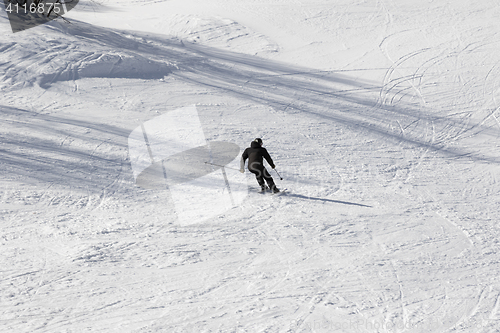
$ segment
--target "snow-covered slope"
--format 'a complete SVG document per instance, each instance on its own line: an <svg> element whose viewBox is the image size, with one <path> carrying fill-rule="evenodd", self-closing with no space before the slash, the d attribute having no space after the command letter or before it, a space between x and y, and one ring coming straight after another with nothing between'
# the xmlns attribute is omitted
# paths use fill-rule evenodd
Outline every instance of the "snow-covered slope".
<svg viewBox="0 0 500 333"><path fill-rule="evenodd" d="M500 202L499 111L499 6L495 1L415 2L289 1L102 1L83 1L66 16L72 24L58 21L12 35L4 12L0 13L0 92L0 227L0 327L3 332L497 332L500 326L499 243L498 206ZM248 192L233 208L219 211L217 200L211 208L217 215L181 223L178 200L183 189L145 188L135 185L130 135L139 132L149 145L152 162L156 155L154 143L173 134L159 122L172 111L194 106L199 118L191 125L199 140L184 136L187 142L220 143L243 149L256 137L262 137L283 179L271 171L279 187L289 189L283 196L259 195L254 177L247 174ZM221 193L213 181L188 185L208 200ZM239 168L236 157L224 176L234 190L230 167ZM197 171L185 154L176 157L187 162L186 169ZM164 143L174 147L185 144L178 139Z"/></svg>

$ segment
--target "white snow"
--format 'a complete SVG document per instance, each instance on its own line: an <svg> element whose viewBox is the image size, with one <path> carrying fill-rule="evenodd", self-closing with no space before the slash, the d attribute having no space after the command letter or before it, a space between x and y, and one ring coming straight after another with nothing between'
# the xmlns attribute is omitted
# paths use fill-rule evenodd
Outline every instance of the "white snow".
<svg viewBox="0 0 500 333"><path fill-rule="evenodd" d="M500 3L496 1L443 1L211 0L129 1L83 0L61 20L13 34L2 4L0 14L0 232L0 332L500 332L500 149ZM238 155L218 150L210 162L224 161L225 168L198 165L195 157L182 154L182 150L217 142L245 149L255 137L262 137L283 180L268 167L279 187L289 189L285 195L256 194L257 182L247 170L245 185L240 179ZM168 168L155 170L147 181L158 179L158 188L142 188L134 181L149 162L134 166L134 156L154 156L150 146L135 147L130 141L144 143L151 127L153 150L176 154L175 166L186 160L186 172L199 178L168 186ZM166 125L162 121L169 113L196 109L189 121ZM168 130L179 130L186 143Z"/></svg>

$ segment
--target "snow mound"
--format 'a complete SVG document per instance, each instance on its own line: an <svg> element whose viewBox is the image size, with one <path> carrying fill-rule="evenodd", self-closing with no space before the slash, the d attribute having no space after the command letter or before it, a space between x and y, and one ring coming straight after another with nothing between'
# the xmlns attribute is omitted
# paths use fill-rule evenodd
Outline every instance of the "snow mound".
<svg viewBox="0 0 500 333"><path fill-rule="evenodd" d="M101 77L124 78L143 78L147 79L154 78L160 78L169 73L170 71L169 67L164 64L144 58L143 56L131 54L115 54L107 52L109 53L95 53L81 62L77 69L79 77Z"/></svg>
<svg viewBox="0 0 500 333"><path fill-rule="evenodd" d="M278 44L274 42L267 37L254 31L249 28L229 19L219 18L213 17L209 18L193 16L177 15L171 21L169 28L169 33L187 41L187 42L198 43L217 48L230 50L234 52L239 52L247 54L254 54L272 52L278 52Z"/></svg>
<svg viewBox="0 0 500 333"><path fill-rule="evenodd" d="M11 41L0 43L0 80L2 88L16 89L37 84L44 88L57 81L77 80L81 78L117 78L140 79L156 79L161 78L171 73L172 65L168 63L151 59L135 52L124 45L116 50L110 49L109 45L97 44L96 39L83 38L63 33L58 27L60 23L56 23L30 34L16 35L9 37ZM53 30L50 34L42 33L48 29ZM77 28L87 28L81 25ZM92 34L92 29L86 33Z"/></svg>

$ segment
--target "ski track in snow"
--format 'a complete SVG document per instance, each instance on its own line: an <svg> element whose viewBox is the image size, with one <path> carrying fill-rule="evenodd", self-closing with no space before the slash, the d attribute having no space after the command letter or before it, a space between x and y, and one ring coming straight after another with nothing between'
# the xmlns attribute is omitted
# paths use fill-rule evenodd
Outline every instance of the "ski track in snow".
<svg viewBox="0 0 500 333"><path fill-rule="evenodd" d="M500 298L498 249L499 158L498 153L499 27L487 12L498 13L498 6L491 1L477 4L428 4L430 9L405 2L378 1L372 5L340 2L334 11L326 2L274 2L265 5L255 0L242 4L249 14L267 21L268 34L232 20L180 13L168 24L170 35L105 28L75 20L70 26L58 21L17 35L6 34L0 38L0 117L3 125L0 134L0 215L1 231L0 329L7 332L498 332ZM290 190L280 197L252 192L257 182L249 175L250 192L242 204L214 218L188 226L179 225L169 191L140 189L134 185L126 139L135 127L165 112L195 104L207 140L232 142L244 149L254 137L262 137L284 180L271 173L280 187ZM289 60L312 58L323 64L329 56L327 35L336 41L330 48L343 68L332 70L304 66ZM168 1L135 1L140 4L166 6ZM210 1L237 16L229 3ZM301 44L301 38L314 31L314 42ZM364 33L374 38L360 52ZM102 0L94 10L103 10L114 4ZM284 11L297 21L296 25L284 22ZM9 28L4 15L0 27Z"/></svg>

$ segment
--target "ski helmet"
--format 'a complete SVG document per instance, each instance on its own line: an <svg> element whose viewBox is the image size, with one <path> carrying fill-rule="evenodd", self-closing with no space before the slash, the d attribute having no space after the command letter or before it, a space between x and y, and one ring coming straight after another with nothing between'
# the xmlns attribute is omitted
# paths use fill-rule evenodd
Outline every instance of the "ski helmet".
<svg viewBox="0 0 500 333"><path fill-rule="evenodd" d="M261 138L257 138L253 141L256 142L257 142L261 147L263 143Z"/></svg>

